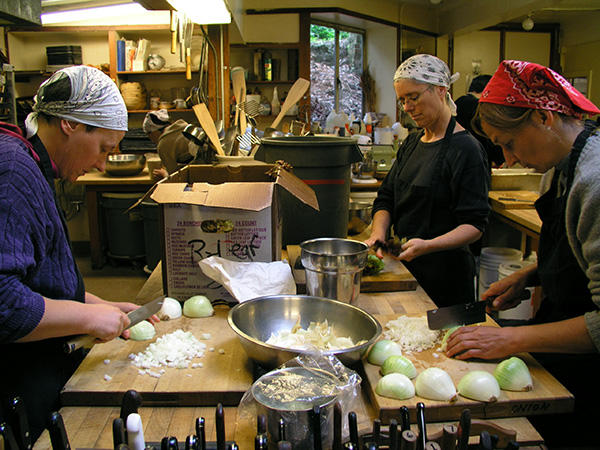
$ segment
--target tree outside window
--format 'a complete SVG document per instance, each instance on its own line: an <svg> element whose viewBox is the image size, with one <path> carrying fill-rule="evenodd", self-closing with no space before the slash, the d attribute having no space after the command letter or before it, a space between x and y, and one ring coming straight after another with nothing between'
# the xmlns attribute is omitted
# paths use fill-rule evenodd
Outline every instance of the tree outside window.
<svg viewBox="0 0 600 450"><path fill-rule="evenodd" d="M361 87L361 75L363 71L363 57L364 33L359 30L352 30L338 25L312 22L311 27L310 39L311 57L311 120L319 122L323 128L327 117L333 109L338 113L344 112L349 116L353 114L356 118L362 118L363 112L363 95Z"/></svg>

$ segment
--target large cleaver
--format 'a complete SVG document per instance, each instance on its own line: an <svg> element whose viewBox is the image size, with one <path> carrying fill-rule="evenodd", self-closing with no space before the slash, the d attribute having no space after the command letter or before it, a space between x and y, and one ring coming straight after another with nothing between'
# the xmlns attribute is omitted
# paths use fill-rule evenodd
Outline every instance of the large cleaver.
<svg viewBox="0 0 600 450"><path fill-rule="evenodd" d="M126 329L130 328L142 321L147 319L158 312L159 312L164 302L165 296L163 295L148 303L128 313L127 315L130 320L130 324ZM64 349L65 353L70 353L95 340L96 338L91 335L83 334L85 335L79 335L66 342L64 345Z"/></svg>
<svg viewBox="0 0 600 450"><path fill-rule="evenodd" d="M490 306L495 297L491 297L484 301L478 301L435 309L427 311L428 327L432 330L436 330L447 329L452 327L484 322L486 321L486 306ZM524 300L529 299L531 294L529 290L524 290L519 299Z"/></svg>

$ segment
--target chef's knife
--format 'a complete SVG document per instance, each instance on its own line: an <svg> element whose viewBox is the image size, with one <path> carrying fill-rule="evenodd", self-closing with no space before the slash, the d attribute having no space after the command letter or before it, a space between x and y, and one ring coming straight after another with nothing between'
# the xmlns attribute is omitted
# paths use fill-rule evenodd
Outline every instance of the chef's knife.
<svg viewBox="0 0 600 450"><path fill-rule="evenodd" d="M142 404L142 400L141 396L137 391L133 390L128 390L123 396L121 403L120 418L125 426L125 430L124 435L125 436L124 443L131 445L127 431L127 421L130 414L134 414L138 413L138 409Z"/></svg>
<svg viewBox="0 0 600 450"><path fill-rule="evenodd" d="M126 329L130 328L142 321L147 319L153 315L159 312L166 296L164 295L128 313L127 315L130 320L130 324ZM85 345L94 341L97 337L87 334L79 335L66 342L64 345L64 349L65 353L69 354Z"/></svg>
<svg viewBox="0 0 600 450"><path fill-rule="evenodd" d="M427 442L427 436L425 416L425 406L423 402L419 402L416 406L417 423L419 432L417 444L417 450L425 450Z"/></svg>
<svg viewBox="0 0 600 450"><path fill-rule="evenodd" d="M478 301L445 307L427 311L427 316L429 329L434 330L447 329L452 327L484 322L486 321L486 306L491 306L496 296L486 298L486 301ZM531 295L529 290L525 290L520 294L519 301L530 299Z"/></svg>
<svg viewBox="0 0 600 450"><path fill-rule="evenodd" d="M126 442L124 421L119 417L114 419L112 424L113 438L113 446L114 450L117 450L121 444L125 444Z"/></svg>

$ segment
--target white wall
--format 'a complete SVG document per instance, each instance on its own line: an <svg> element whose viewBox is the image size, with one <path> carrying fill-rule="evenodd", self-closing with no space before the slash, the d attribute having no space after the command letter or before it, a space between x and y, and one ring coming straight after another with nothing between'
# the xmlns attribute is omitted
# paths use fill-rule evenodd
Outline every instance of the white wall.
<svg viewBox="0 0 600 450"><path fill-rule="evenodd" d="M365 54L365 65L368 65L371 75L375 80L378 111L384 113L389 117L392 125L396 120L396 97L392 81L393 75L396 69L396 29L388 26L373 26L367 30Z"/></svg>

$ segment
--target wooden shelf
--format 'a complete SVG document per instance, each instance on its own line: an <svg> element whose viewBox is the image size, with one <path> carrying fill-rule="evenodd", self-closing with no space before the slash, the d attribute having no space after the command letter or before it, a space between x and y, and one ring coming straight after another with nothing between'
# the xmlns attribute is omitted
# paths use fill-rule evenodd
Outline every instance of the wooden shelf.
<svg viewBox="0 0 600 450"><path fill-rule="evenodd" d="M130 75L164 75L181 74L185 74L186 72L185 68L181 69L171 70L149 71L117 71L117 75L121 75L125 76ZM193 69L191 73L197 73L200 71L197 69Z"/></svg>
<svg viewBox="0 0 600 450"><path fill-rule="evenodd" d="M193 109L178 109L173 108L166 110L170 113L180 113L193 112ZM151 111L155 111L157 110L149 109L142 109L140 110L129 110L126 112L131 113L147 113Z"/></svg>

